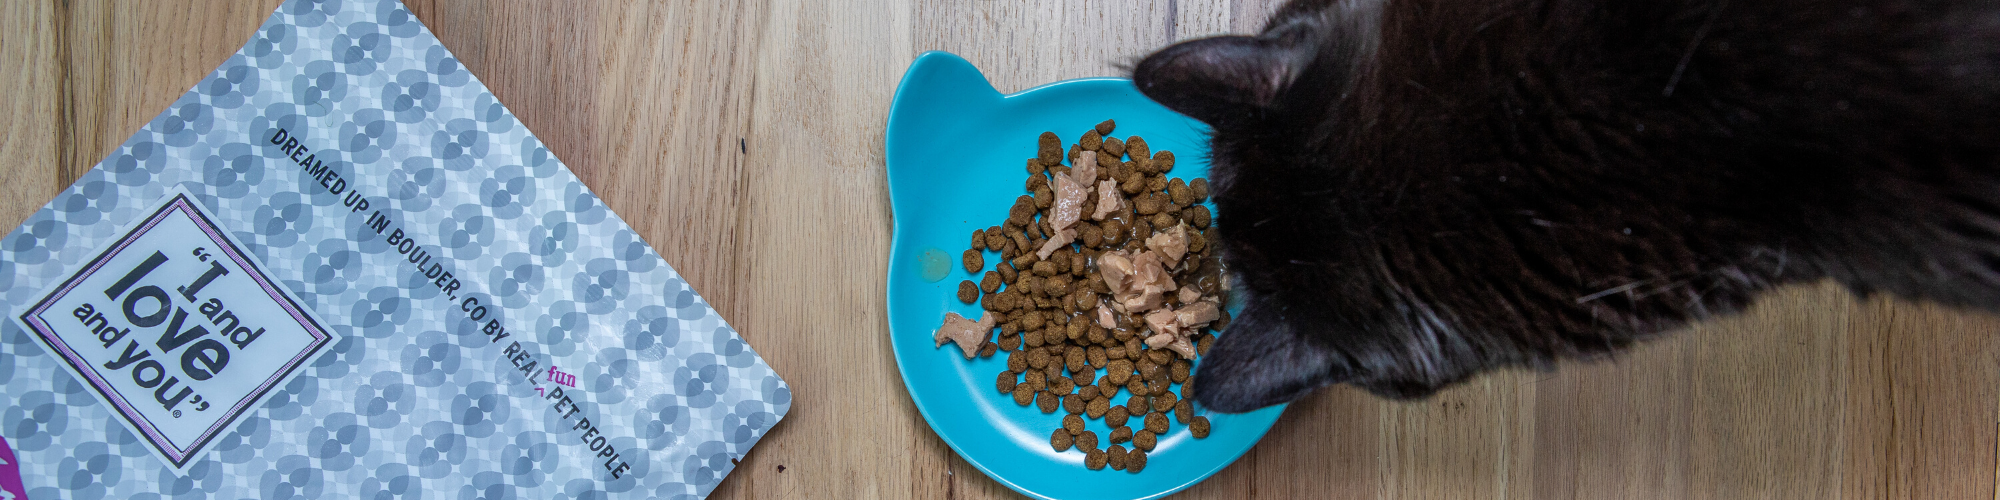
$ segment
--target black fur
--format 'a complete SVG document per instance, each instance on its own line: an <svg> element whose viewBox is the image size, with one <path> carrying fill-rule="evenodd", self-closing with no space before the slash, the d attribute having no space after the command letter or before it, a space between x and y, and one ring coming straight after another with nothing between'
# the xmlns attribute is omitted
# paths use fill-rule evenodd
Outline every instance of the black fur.
<svg viewBox="0 0 2000 500"><path fill-rule="evenodd" d="M2000 37L2000 7L1991 2L1740 0L1295 1L1276 14L1262 34L1188 41L1163 49L1135 66L1134 81L1148 96L1214 126L1212 168L1222 253L1245 308L1200 365L1195 399L1215 410L1244 411L1297 398L1315 387L1344 381L1392 398L1422 397L1484 370L1509 366L1549 369L1558 359L1598 357L1701 318L1738 311L1775 285L1832 279L1863 295L1879 292L1989 310L2000 306Z"/></svg>

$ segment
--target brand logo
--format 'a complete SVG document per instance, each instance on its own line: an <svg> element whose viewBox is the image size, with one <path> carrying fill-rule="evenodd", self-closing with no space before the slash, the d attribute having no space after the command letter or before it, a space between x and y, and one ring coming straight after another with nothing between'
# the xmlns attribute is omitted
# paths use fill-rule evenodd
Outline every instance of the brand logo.
<svg viewBox="0 0 2000 500"><path fill-rule="evenodd" d="M52 289L20 318L39 340L65 361L64 367L81 380L171 467L179 472L244 413L258 406L266 396L334 339L321 320L301 304L225 231L211 214L184 191L178 189L94 259Z"/></svg>

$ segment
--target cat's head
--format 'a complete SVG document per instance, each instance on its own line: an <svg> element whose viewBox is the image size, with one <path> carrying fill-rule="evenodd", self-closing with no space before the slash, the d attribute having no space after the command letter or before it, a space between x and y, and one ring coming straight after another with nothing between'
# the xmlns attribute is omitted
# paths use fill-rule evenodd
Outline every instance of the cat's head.
<svg viewBox="0 0 2000 500"><path fill-rule="evenodd" d="M1343 187L1351 174L1326 161L1334 156L1329 148L1352 147L1352 127L1339 113L1374 53L1378 21L1374 7L1352 2L1295 2L1279 12L1261 35L1225 36L1183 42L1158 51L1134 67L1134 83L1151 98L1212 126L1211 174L1223 255L1242 309L1198 369L1196 399L1212 409L1242 411L1292 400L1324 384L1351 382L1392 397L1419 397L1466 375L1448 360L1432 359L1439 343L1458 337L1398 287L1373 241L1382 237L1352 191Z"/></svg>
<svg viewBox="0 0 2000 500"><path fill-rule="evenodd" d="M1410 78L1397 66L1413 57L1383 43L1381 1L1297 1L1278 11L1262 34L1190 40L1162 49L1134 67L1135 86L1159 103L1212 125L1211 174L1222 257L1242 309L1197 368L1196 401L1219 411L1245 411L1295 399L1320 386L1344 382L1393 399L1423 397L1484 370L1505 366L1550 367L1558 358L1599 356L1690 318L1740 307L1776 274L1706 257L1754 253L1764 247L1682 241L1682 234L1716 234L1687 225L1704 223L1633 193L1565 182L1560 165L1481 159L1489 142L1452 135L1470 120L1508 120L1476 93L1510 84L1431 77Z"/></svg>
<svg viewBox="0 0 2000 500"><path fill-rule="evenodd" d="M1756 295L1781 284L1832 279L1863 295L1873 292L2000 310L2000 155L1992 30L1962 20L1991 18L1943 11L1872 17L1790 1L1720 4L1705 1L1477 2L1442 0L1296 0L1279 9L1261 34L1182 41L1152 54L1134 67L1134 84L1152 99L1213 126L1210 158L1217 241L1242 308L1196 370L1194 399L1216 410L1244 411L1294 399L1319 386L1345 382L1389 397L1420 397L1484 370L1505 366L1550 367L1559 359L1596 357L1703 318L1739 311Z"/></svg>

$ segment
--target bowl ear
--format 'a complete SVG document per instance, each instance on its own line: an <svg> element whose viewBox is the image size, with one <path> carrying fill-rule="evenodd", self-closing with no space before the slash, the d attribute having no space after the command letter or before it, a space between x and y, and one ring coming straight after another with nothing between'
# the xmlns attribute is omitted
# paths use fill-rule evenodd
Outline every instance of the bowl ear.
<svg viewBox="0 0 2000 500"><path fill-rule="evenodd" d="M1202 356L1194 379L1194 400L1207 408L1223 412L1238 413L1292 401L1319 387L1345 381L1351 377L1352 370L1341 354L1315 339L1302 335L1273 307L1261 307L1253 302L1232 318L1228 327L1208 353Z"/></svg>

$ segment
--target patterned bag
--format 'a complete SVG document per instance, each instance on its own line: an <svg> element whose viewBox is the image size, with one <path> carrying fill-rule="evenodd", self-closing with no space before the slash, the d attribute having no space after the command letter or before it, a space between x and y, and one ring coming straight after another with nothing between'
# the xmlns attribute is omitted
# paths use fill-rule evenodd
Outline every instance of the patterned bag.
<svg viewBox="0 0 2000 500"><path fill-rule="evenodd" d="M291 0L282 5L243 48L0 243L0 291L9 320L0 326L0 464L0 498L659 498L704 497L790 408L789 387L643 240L611 212L395 0Z"/></svg>

